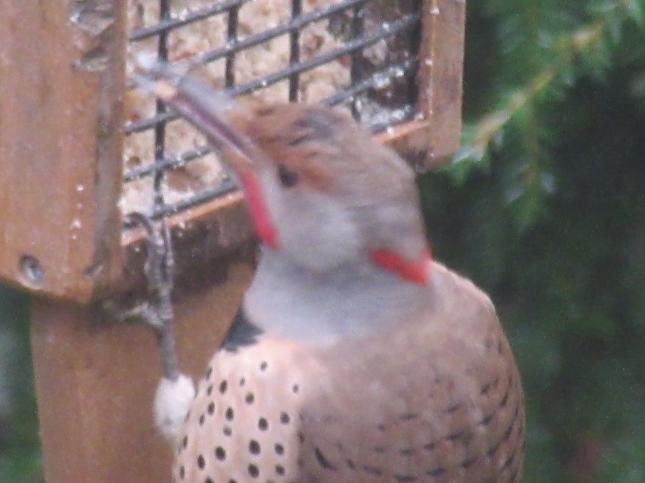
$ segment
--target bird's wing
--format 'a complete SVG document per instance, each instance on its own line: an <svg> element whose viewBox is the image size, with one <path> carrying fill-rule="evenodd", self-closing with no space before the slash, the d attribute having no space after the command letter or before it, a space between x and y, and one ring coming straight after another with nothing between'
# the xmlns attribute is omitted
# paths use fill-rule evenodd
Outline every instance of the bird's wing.
<svg viewBox="0 0 645 483"><path fill-rule="evenodd" d="M489 298L469 282L435 263L431 277L429 309L419 320L359 341L326 351L319 359L329 375L331 390L318 392L301 410L304 441L300 447L303 481L461 482L515 482L521 479L524 448L524 417L522 388L511 350Z"/></svg>

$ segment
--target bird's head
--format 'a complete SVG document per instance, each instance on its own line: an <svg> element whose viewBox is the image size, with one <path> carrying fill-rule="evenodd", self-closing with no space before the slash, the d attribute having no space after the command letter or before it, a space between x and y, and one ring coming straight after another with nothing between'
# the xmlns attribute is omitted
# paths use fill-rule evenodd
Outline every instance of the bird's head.
<svg viewBox="0 0 645 483"><path fill-rule="evenodd" d="M364 261L390 272L403 280L422 285L428 281L430 262L413 172L394 151L374 140L370 133L344 113L326 107L297 104L266 105L255 102L234 102L225 107L212 89L192 78L179 78L171 71L160 69L153 91L200 129L219 150L224 161L232 167L240 179L259 237L269 250L274 250L300 268L320 273L359 261Z"/></svg>
<svg viewBox="0 0 645 483"><path fill-rule="evenodd" d="M413 172L395 152L374 140L371 134L344 113L327 107L292 104L271 105L247 105L230 111L229 121L232 128L252 141L262 155L254 157L253 163L234 163L235 157L229 157L240 178L260 238L270 249L279 251L299 266L315 271L326 271L359 259L365 259L412 282L423 284L428 278L429 259Z"/></svg>

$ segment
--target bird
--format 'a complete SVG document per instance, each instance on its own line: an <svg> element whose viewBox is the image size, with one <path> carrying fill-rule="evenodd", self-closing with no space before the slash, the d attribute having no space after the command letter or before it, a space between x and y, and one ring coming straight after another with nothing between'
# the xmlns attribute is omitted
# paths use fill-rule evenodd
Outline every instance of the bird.
<svg viewBox="0 0 645 483"><path fill-rule="evenodd" d="M195 389L182 377L179 384L162 379L155 400L157 423L173 442L172 481L209 483L274 482L521 482L525 448L525 406L520 374L509 343L490 298L470 281L432 259L413 171L395 151L376 141L369 131L343 112L319 105L266 103L225 100L205 83L158 66L147 78L149 89L205 133L240 182L261 245L257 268L227 337L213 355Z"/></svg>

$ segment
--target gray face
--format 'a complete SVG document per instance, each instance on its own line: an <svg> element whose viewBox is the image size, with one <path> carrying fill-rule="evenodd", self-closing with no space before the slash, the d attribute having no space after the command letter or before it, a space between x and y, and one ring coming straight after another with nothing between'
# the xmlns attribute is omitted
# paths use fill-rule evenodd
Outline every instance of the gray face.
<svg viewBox="0 0 645 483"><path fill-rule="evenodd" d="M343 203L327 193L301 186L286 187L282 185L273 170L268 169L259 174L267 206L279 238L279 251L295 264L317 272L332 269L350 260L357 258L364 242L358 226L351 213Z"/></svg>
<svg viewBox="0 0 645 483"><path fill-rule="evenodd" d="M265 247L254 281L246 295L244 305L249 317L268 332L318 344L333 343L343 337L363 334L376 327L399 322L411 316L427 298L422 295L428 288L411 283L375 264L371 258L374 250L385 249L413 261L425 253L426 246L412 170L392 151L380 145L350 119L328 110L298 106L272 110L245 130L266 155L266 161L257 167L256 173L271 222L277 234L278 244L276 248Z"/></svg>
<svg viewBox="0 0 645 483"><path fill-rule="evenodd" d="M393 151L379 144L361 127L349 118L332 110L318 107L287 107L272 109L246 131L267 155L268 162L259 167L257 174L271 219L279 239L279 251L297 265L319 273L361 258L366 258L369 251L375 248L388 248L414 260L425 247L413 172Z"/></svg>

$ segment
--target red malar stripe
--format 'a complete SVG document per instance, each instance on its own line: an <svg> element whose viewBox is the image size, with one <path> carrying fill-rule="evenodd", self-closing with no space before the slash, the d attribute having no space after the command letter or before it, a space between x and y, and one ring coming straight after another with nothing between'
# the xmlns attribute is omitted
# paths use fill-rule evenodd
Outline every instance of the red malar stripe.
<svg viewBox="0 0 645 483"><path fill-rule="evenodd" d="M403 279L421 285L425 285L429 279L431 259L431 255L429 251L423 254L418 260L410 261L405 259L398 254L388 249L377 249L370 253L371 260L377 265L389 271Z"/></svg>
<svg viewBox="0 0 645 483"><path fill-rule="evenodd" d="M279 244L278 239L277 232L273 224L263 196L260 184L255 174L250 171L243 171L239 173L240 179L244 189L251 215L257 231L258 235L265 244L273 249L277 249Z"/></svg>

